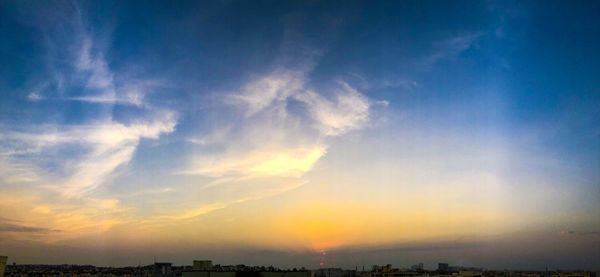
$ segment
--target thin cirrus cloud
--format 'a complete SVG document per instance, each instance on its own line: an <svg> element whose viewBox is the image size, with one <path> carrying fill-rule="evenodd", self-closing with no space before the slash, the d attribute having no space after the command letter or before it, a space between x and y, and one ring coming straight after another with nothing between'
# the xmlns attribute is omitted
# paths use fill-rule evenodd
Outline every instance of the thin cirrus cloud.
<svg viewBox="0 0 600 277"><path fill-rule="evenodd" d="M417 61L417 68L426 71L432 68L436 64L442 61L453 60L455 59L465 51L469 49L475 45L482 34L477 32L473 33L467 33L458 35L445 39L437 41L432 44L433 52Z"/></svg>
<svg viewBox="0 0 600 277"><path fill-rule="evenodd" d="M231 142L226 146L227 150L208 159L202 158L190 167L185 173L216 177L228 175L253 176L267 175L286 176L300 176L311 169L314 164L326 153L327 145L326 136L337 136L353 130L361 129L368 120L371 103L368 98L347 84L343 83L333 99L328 99L314 91L307 88L306 83L305 72L276 70L242 86L239 92L233 94L227 99L237 112L243 115L241 122L231 122L227 128L221 128L195 139L189 139L190 142L205 145L210 141L218 142L213 138L219 138L219 142L226 140ZM293 101L302 103L305 107L301 112L291 112L288 107Z"/></svg>
<svg viewBox="0 0 600 277"><path fill-rule="evenodd" d="M84 35L81 44L80 50L76 55L78 56L75 66L77 73L86 76L85 89L91 91L89 95L65 97L64 100L69 100L86 102L104 104L114 104L140 106L144 104L145 93L148 88L143 86L149 82L144 82L137 80L126 80L127 85L118 86L115 81L115 75L109 68L103 53L94 52L92 40L89 36Z"/></svg>
<svg viewBox="0 0 600 277"><path fill-rule="evenodd" d="M188 219L241 202L268 197L296 188L307 182L305 176L325 155L332 142L330 138L364 128L369 119L369 112L374 103L365 95L348 84L340 82L333 91L322 91L308 85L310 71L305 67L282 66L241 85L238 91L223 98L226 107L218 113L230 112L240 117L213 130L204 132L186 140L200 149L188 158L190 164L182 171L187 175L209 177L210 181L190 189L190 195L229 186L231 193L200 201L189 201L183 196L181 205L163 211L158 215L176 219ZM68 67L51 67L50 76L65 76L32 88L27 98L32 102L75 101L109 108L114 105L141 111L143 115L119 121L106 108L97 116L74 125L50 124L31 126L28 131L10 130L3 132L7 140L3 147L7 163L20 166L26 174L14 172L12 179L35 180L38 187L47 189L68 200L59 200L52 196L58 203L75 199L106 200L95 195L97 189L116 177L118 170L132 161L141 139L157 140L163 135L173 133L177 124L177 113L152 106L147 102L156 82L150 79L128 78L127 72L114 71L101 45L97 44L94 36L86 31L82 14L78 12L79 19L67 23L74 25L76 48L65 48L73 61ZM170 184L174 195L183 188L180 184ZM221 151L203 151L218 144ZM68 210L73 206L65 205L59 210ZM243 183L246 189L234 189ZM127 205L119 201L116 206Z"/></svg>
<svg viewBox="0 0 600 277"><path fill-rule="evenodd" d="M0 223L0 233L5 232L27 233L44 233L53 232L57 232L60 230L54 230L45 228L28 226L21 225L8 223Z"/></svg>
<svg viewBox="0 0 600 277"><path fill-rule="evenodd" d="M131 221L130 206L122 203L118 197L99 193L98 189L107 184L118 175L119 170L131 162L142 140L157 140L163 135L173 133L177 125L178 114L168 109L148 105L145 96L155 85L156 81L151 79L127 79L127 72L112 71L101 50L94 50L92 36L83 33L76 36L83 39L78 50L66 53L75 61L58 72L53 66L50 75L71 76L59 84L49 81L30 90L28 99L39 104L53 105L58 101L77 101L102 107L78 119L76 123L47 122L43 123L26 123L22 125L4 126L0 130L0 180L3 184L1 191L12 189L11 198L1 197L0 209L12 210L15 205L28 207L12 213L24 221L18 226L4 224L0 231L13 239L33 239L48 242L74 238L99 231L104 232L110 230L113 226ZM136 110L135 114L115 118L110 108L118 104L125 109ZM61 230L61 232L43 232L44 236L37 236L45 230ZM38 229L24 228L31 225ZM116 80L115 76L121 76L120 80Z"/></svg>
<svg viewBox="0 0 600 277"><path fill-rule="evenodd" d="M116 74L111 69L100 46L95 45L92 36L82 31L83 27L77 26L80 33L75 36L78 38L76 50L67 54L74 59L68 70L57 70L54 66L50 76L70 76L65 81L64 77L56 78L52 81L46 81L32 88L27 96L30 101L53 100L76 101L94 104L115 105L121 105L141 107L145 104L146 95L157 83L156 81L132 78L128 78L126 72L120 72ZM76 94L65 93L68 88L75 89Z"/></svg>
<svg viewBox="0 0 600 277"><path fill-rule="evenodd" d="M309 72L305 70L276 69L241 86L239 90L225 98L229 111L240 116L228 122L223 127L187 140L201 147L219 146L222 151L210 154L201 151L199 155L192 155L189 166L183 173L189 175L197 175L213 178L204 189L212 189L216 186L228 187L243 182L249 185L259 182L271 184L250 191L240 190L222 201L191 208L175 218L187 219L237 203L267 197L293 189L306 182L305 174L313 169L319 160L324 157L331 142L329 138L364 128L369 119L369 112L374 104L367 96L345 83L340 82L335 91L320 92L307 86ZM302 108L291 109L290 105L298 105Z"/></svg>
<svg viewBox="0 0 600 277"><path fill-rule="evenodd" d="M116 120L108 109L100 109L98 113L81 118L82 123L72 124L48 123L23 126L5 126L0 134L3 140L0 144L0 163L7 165L7 174L1 178L9 183L24 183L53 191L47 198L58 203L72 199L83 198L92 201L98 200L93 194L94 190L110 179L118 168L129 163L142 139L158 139L161 135L174 132L177 122L177 114L169 110L148 105L145 96L155 86L156 81L151 79L129 78L127 72L112 70L101 48L94 43L94 37L86 31L83 18L76 20L65 20L65 25L76 31L73 36L75 48L61 47L73 62L67 64L56 58L47 59L50 76L68 76L68 77L47 81L32 88L26 97L31 101L52 105L52 101L76 101L108 107L115 105L131 106L141 112L141 116L130 116ZM67 42L60 40L55 40L59 45ZM61 66L53 66L58 61Z"/></svg>
<svg viewBox="0 0 600 277"><path fill-rule="evenodd" d="M243 106L244 114L249 117L267 108L277 106L287 101L289 97L301 91L304 85L304 78L305 72L299 71L279 69L265 75L243 86L240 93L233 94L231 98Z"/></svg>
<svg viewBox="0 0 600 277"><path fill-rule="evenodd" d="M362 128L368 120L370 104L367 98L355 89L346 83L340 83L341 88L336 94L334 100L329 100L317 93L309 90L302 94L297 95L296 99L306 104L310 114L313 119L322 133L328 136L334 136L341 135L349 131Z"/></svg>
<svg viewBox="0 0 600 277"><path fill-rule="evenodd" d="M54 149L68 145L79 145L86 149L79 159L70 162L69 175L60 179L60 184L56 186L65 196L78 196L96 187L112 172L118 167L130 161L141 138L156 139L163 133L169 133L174 130L176 123L173 113L168 114L149 122L144 122L126 125L110 121L103 123L61 127L57 130L23 133L16 132L8 134L6 138L10 141L18 142L24 150L28 149L37 155L41 155ZM56 162L60 162L61 158L56 156Z"/></svg>

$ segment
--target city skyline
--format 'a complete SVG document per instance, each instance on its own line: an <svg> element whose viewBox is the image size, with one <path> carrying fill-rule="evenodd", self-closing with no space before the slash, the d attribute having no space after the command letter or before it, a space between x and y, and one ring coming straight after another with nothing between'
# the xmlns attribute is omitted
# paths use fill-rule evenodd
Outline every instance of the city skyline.
<svg viewBox="0 0 600 277"><path fill-rule="evenodd" d="M195 257L210 257L228 264L249 264L315 268L321 265L346 268L376 264L447 264L495 269L600 269L600 51L599 1L176 1L1 1L0 10L0 253L16 263L64 263L106 265L133 265L158 259L184 263Z"/></svg>
<svg viewBox="0 0 600 277"><path fill-rule="evenodd" d="M390 264L374 264L369 266L357 265L353 268L331 267L325 267L321 265L317 268L296 267L292 268L283 268L272 265L258 265L236 264L237 265L215 263L211 260L194 260L179 264L166 261L154 261L149 264L114 266L99 266L87 264L20 264L14 263L6 265L6 256L0 256L0 276L3 273L12 276L22 274L37 274L44 272L55 274L84 273L118 272L121 270L138 272L158 269L162 272L164 267L168 267L167 271L177 271L178 277L183 272L226 272L231 274L249 272L311 272L314 277L345 276L347 277L361 275L365 277L384 277L403 276L407 273L412 276L428 276L428 274L469 276L476 275L496 276L496 274L503 275L521 276L518 274L534 274L546 276L553 273L573 274L582 273L594 276L599 273L590 270L576 269L553 269L547 268L540 270L489 269L473 266L458 266L440 262L432 265L427 265L421 262L407 266L398 266ZM122 272L122 275L131 273Z"/></svg>

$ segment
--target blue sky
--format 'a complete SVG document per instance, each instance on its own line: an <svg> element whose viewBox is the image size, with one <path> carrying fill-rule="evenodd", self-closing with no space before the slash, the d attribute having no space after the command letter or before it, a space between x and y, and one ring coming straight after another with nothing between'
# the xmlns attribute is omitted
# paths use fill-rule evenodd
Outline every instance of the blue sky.
<svg viewBox="0 0 600 277"><path fill-rule="evenodd" d="M72 262L107 264L133 264L156 256L183 264L201 254L228 263L250 263L316 267L315 258L328 251L328 266L352 267L361 263L442 262L498 268L593 268L599 257L600 204L600 90L600 21L595 17L599 4L592 1L536 1L252 2L221 1L207 2L65 1L0 3L0 245L15 262ZM81 253L102 253L86 260Z"/></svg>

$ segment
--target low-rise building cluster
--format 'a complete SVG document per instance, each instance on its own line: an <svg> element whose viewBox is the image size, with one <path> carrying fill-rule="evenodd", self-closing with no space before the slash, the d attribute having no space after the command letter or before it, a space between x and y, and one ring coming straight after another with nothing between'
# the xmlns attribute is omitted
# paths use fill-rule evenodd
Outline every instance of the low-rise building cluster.
<svg viewBox="0 0 600 277"><path fill-rule="evenodd" d="M600 272L582 271L502 271L488 270L472 267L452 266L446 263L439 263L436 270L427 270L422 262L405 269L401 268L395 268L390 264L381 266L375 265L368 269L358 267L352 270L337 268L323 268L308 270L303 268L283 270L272 266L215 265L209 260L195 260L192 265L180 266L175 266L171 263L165 262L156 262L151 265L122 267L100 267L89 265L52 265L30 264L25 265L7 264L7 256L0 256L0 277L23 277L27 276L46 277L88 277L96 276L107 277L111 276L168 277L497 277L600 277Z"/></svg>

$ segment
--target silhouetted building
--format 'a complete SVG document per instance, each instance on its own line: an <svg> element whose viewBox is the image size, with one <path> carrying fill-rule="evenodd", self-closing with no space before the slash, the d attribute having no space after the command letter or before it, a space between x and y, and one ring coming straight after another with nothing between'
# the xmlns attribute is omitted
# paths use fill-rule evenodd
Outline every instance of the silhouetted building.
<svg viewBox="0 0 600 277"><path fill-rule="evenodd" d="M211 271L194 270L190 271L182 271L182 277L311 277L311 271Z"/></svg>
<svg viewBox="0 0 600 277"><path fill-rule="evenodd" d="M483 272L482 271L478 271L464 270L465 271L460 271L458 272L458 276L463 277L481 277L483 276Z"/></svg>
<svg viewBox="0 0 600 277"><path fill-rule="evenodd" d="M236 277L236 272L234 271L208 271L198 270L194 270L192 271L183 271L182 273L182 277Z"/></svg>
<svg viewBox="0 0 600 277"><path fill-rule="evenodd" d="M420 263L416 264L412 266L411 265L411 270L419 271L423 271L424 269L424 265L423 263Z"/></svg>
<svg viewBox="0 0 600 277"><path fill-rule="evenodd" d="M202 270L207 271L212 269L213 265L211 260L194 260L193 263L193 270Z"/></svg>
<svg viewBox="0 0 600 277"><path fill-rule="evenodd" d="M170 263L155 263L154 266L154 276L157 277L174 277L175 275L172 269L172 264Z"/></svg>
<svg viewBox="0 0 600 277"><path fill-rule="evenodd" d="M304 269L300 270L295 269L293 270L283 270L277 269L271 266L269 267L260 267L254 266L254 267L242 265L233 266L213 265L211 260L206 260L202 261L198 260L194 260L192 270L185 270L181 272L181 277L312 277L312 272Z"/></svg>
<svg viewBox="0 0 600 277"><path fill-rule="evenodd" d="M361 273L361 277L396 277L413 276L417 276L418 272L414 271L404 270L397 268L393 268L391 264L388 264L384 266L380 266L376 265L372 267L372 271L370 272L363 272Z"/></svg>
<svg viewBox="0 0 600 277"><path fill-rule="evenodd" d="M311 272L306 270L292 271L285 271L282 270L278 271L261 271L260 273L260 277L312 277L312 273ZM242 277L240 276L235 276L238 277Z"/></svg>
<svg viewBox="0 0 600 277"><path fill-rule="evenodd" d="M355 271L344 270L340 268L320 268L322 269L313 270L313 277L351 277L355 275Z"/></svg>
<svg viewBox="0 0 600 277"><path fill-rule="evenodd" d="M445 272L450 271L450 268L448 263L438 263L438 271Z"/></svg>
<svg viewBox="0 0 600 277"><path fill-rule="evenodd" d="M0 277L4 277L4 274L7 261L8 257L6 256L0 256Z"/></svg>

